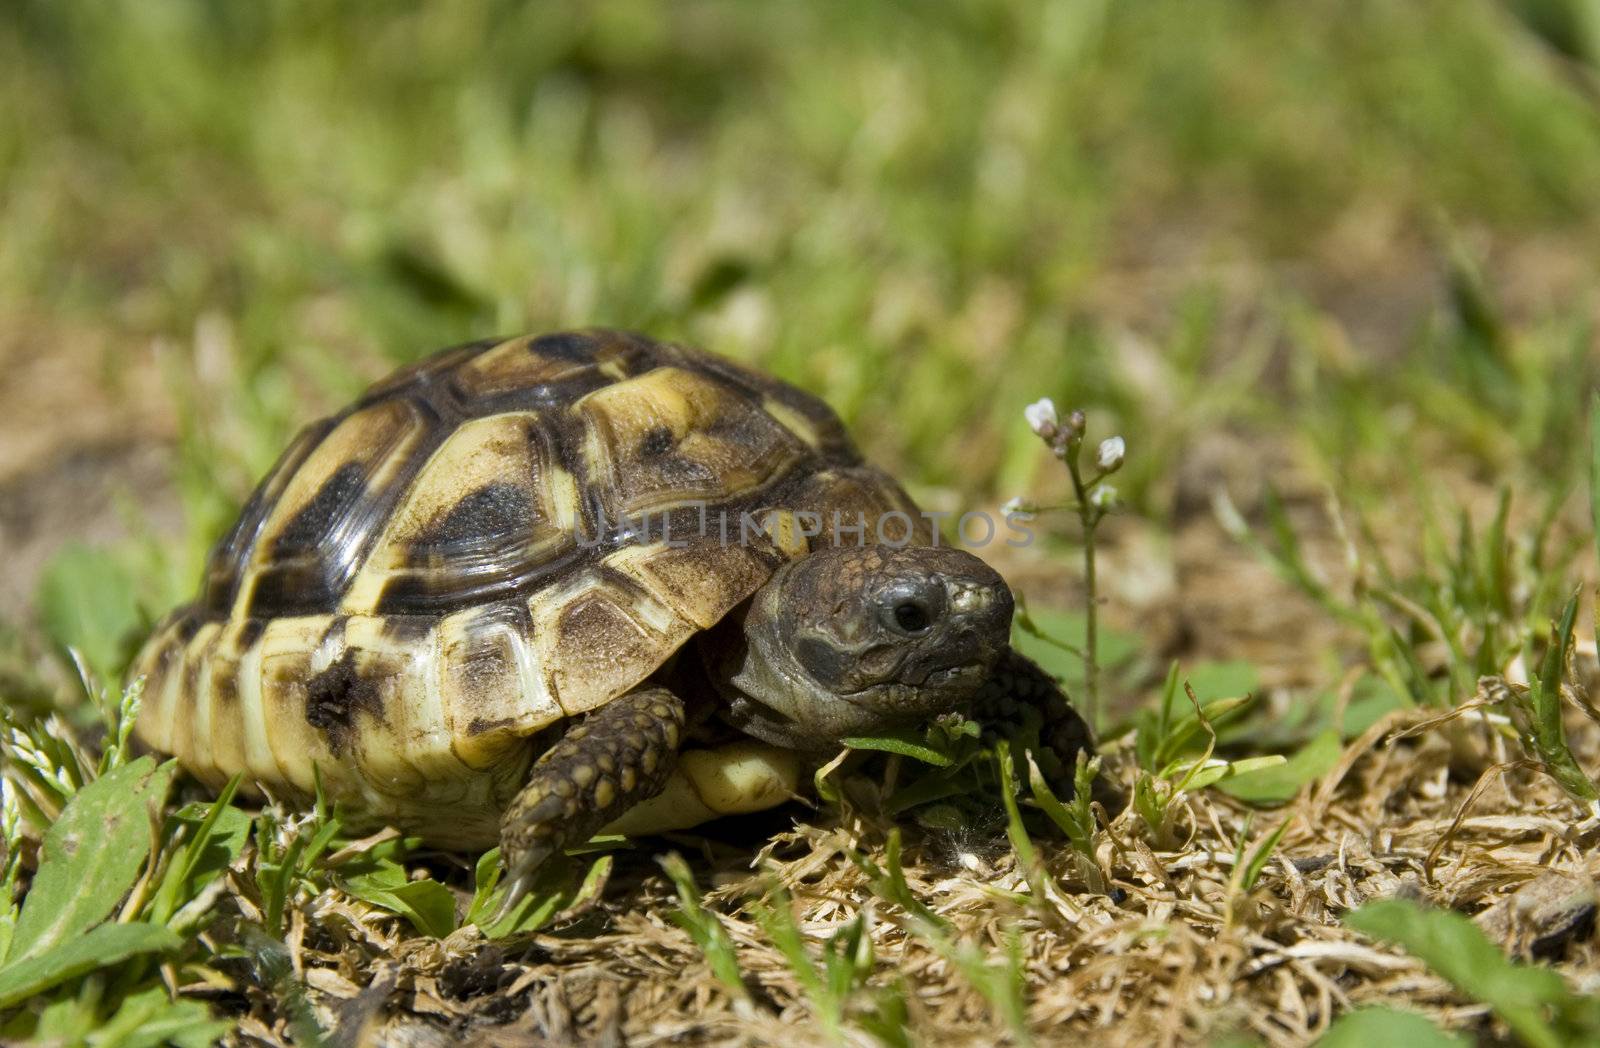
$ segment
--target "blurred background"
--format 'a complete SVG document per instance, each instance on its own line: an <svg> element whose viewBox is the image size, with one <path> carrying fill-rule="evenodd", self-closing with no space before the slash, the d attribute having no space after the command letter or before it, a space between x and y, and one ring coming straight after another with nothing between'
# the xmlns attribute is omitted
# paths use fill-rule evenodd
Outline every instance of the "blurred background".
<svg viewBox="0 0 1600 1048"><path fill-rule="evenodd" d="M1216 527L1210 501L1220 488L1250 517L1269 478L1293 508L1337 495L1383 534L1414 542L1439 484L1469 510L1509 486L1532 517L1568 515L1595 355L1600 184L1600 4L1590 0L1376 0L815 2L375 3L9 0L0 11L0 608L7 650L27 651L34 621L112 673L144 622L192 589L202 555L294 431L394 366L453 341L599 323L695 342L759 365L822 395L842 413L865 449L935 509L992 508L1012 495L1059 500L1065 478L1022 422L1021 407L1042 395L1090 411L1090 439L1121 432L1130 450L1118 487L1127 509L1109 528L1113 617L1163 607L1164 646L1230 649L1223 620L1289 613ZM1065 520L1058 542L1006 567L1047 599L1067 599L1076 581Z"/></svg>

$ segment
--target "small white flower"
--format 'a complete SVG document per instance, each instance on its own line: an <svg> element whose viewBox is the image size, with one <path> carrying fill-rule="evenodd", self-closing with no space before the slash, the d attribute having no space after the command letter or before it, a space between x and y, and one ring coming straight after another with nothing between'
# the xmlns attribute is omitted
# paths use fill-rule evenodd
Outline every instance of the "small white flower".
<svg viewBox="0 0 1600 1048"><path fill-rule="evenodd" d="M1098 509L1107 510L1114 508L1118 500L1118 495L1114 486L1107 484L1101 484L1094 489L1090 496L1090 504Z"/></svg>
<svg viewBox="0 0 1600 1048"><path fill-rule="evenodd" d="M1126 449L1124 438L1120 436L1113 436L1102 441L1098 447L1097 458L1097 467L1104 473L1111 473L1120 467L1124 460Z"/></svg>
<svg viewBox="0 0 1600 1048"><path fill-rule="evenodd" d="M1024 408L1024 415L1030 428L1036 433L1047 438L1055 431L1059 423L1056 407L1050 398L1042 398Z"/></svg>
<svg viewBox="0 0 1600 1048"><path fill-rule="evenodd" d="M1035 515L1035 507L1021 498L1014 496L1001 506L1001 512L1005 517L1024 521L1033 519Z"/></svg>

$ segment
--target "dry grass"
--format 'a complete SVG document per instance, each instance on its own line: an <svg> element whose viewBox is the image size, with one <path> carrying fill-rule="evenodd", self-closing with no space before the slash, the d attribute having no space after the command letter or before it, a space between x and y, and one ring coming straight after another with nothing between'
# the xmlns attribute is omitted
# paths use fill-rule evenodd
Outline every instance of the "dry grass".
<svg viewBox="0 0 1600 1048"><path fill-rule="evenodd" d="M1155 851L1131 809L1110 820L1096 852L1113 888L1109 896L1084 892L1071 851L1058 841L1034 838L1048 876L1031 884L1001 835L907 832L904 875L915 896L947 924L955 941L977 945L992 963L1006 956L1008 934L1020 944L1028 1032L1037 1043L1195 1044L1238 1032L1272 1045L1304 1045L1322 1034L1336 1015L1361 1005L1399 1003L1486 1040L1506 1036L1482 1003L1464 1000L1418 961L1342 926L1340 915L1375 898L1406 897L1469 913L1514 955L1538 938L1579 990L1600 988L1600 951L1541 902L1554 873L1591 886L1600 868L1594 824L1580 825L1560 788L1487 738L1469 716L1429 727L1422 712L1395 713L1345 748L1336 768L1265 818L1213 790L1181 799L1181 848ZM732 942L748 995L730 993L689 935L668 919L676 905L671 884L639 854L626 861L599 908L517 945L489 944L470 926L442 941L403 938L403 923L326 892L298 912L289 942L318 1014L344 1043L559 1043L834 1044L813 999L759 919L756 903L780 884L792 897L799 928L812 951L861 914L876 958L872 986L903 986L911 1035L925 1044L990 1044L1007 1037L1003 1016L907 913L883 897L850 854L865 854L881 865L889 821L850 810L836 821L807 822L779 835L754 859L740 848L706 845L693 864ZM270 998L258 997L236 1036L240 1043L288 1044ZM1252 891L1243 891L1235 863L1244 838L1247 855L1284 819L1290 824ZM1600 761L1600 727L1573 721L1573 747L1586 762ZM1129 789L1137 769L1113 747L1104 772ZM873 1043L847 1024L844 1043Z"/></svg>

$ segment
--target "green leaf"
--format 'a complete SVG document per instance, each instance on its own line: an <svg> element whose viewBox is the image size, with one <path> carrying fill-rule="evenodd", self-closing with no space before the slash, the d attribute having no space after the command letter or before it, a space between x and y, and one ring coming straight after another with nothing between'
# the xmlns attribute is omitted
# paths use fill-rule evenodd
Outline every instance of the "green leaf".
<svg viewBox="0 0 1600 1048"><path fill-rule="evenodd" d="M1097 824L1092 805L1093 786L1102 766L1101 757L1090 758L1081 749L1076 756L1074 771L1074 793L1069 803L1063 803L1054 793L1031 753L1027 754L1028 779L1034 801L1066 836L1073 850L1079 875L1089 890L1103 894L1106 890L1105 874L1096 856L1095 843Z"/></svg>
<svg viewBox="0 0 1600 1048"><path fill-rule="evenodd" d="M1242 714L1255 700L1254 696L1246 695L1241 697L1218 699L1204 703L1198 711L1190 712L1172 724L1166 735L1156 746L1151 767L1165 767L1185 752L1203 732L1203 722L1208 722L1214 730L1222 720Z"/></svg>
<svg viewBox="0 0 1600 1048"><path fill-rule="evenodd" d="M1539 676L1539 683L1544 693L1557 696L1564 676L1567 652L1570 648L1578 606L1578 593L1574 592L1564 608L1559 623L1552 633L1551 642L1545 653Z"/></svg>
<svg viewBox="0 0 1600 1048"><path fill-rule="evenodd" d="M970 795L978 788L976 781L969 771L963 770L957 774L936 773L923 776L904 788L897 790L884 804L885 814L894 815L919 806L955 796Z"/></svg>
<svg viewBox="0 0 1600 1048"><path fill-rule="evenodd" d="M1192 667L1185 675L1186 680L1203 701L1242 695L1256 691L1260 683L1259 672L1253 663L1242 660L1202 662Z"/></svg>
<svg viewBox="0 0 1600 1048"><path fill-rule="evenodd" d="M474 894L465 919L465 923L481 926L481 920L494 912L488 907L501 873L499 861L500 849L496 847L488 850L480 856L474 868Z"/></svg>
<svg viewBox="0 0 1600 1048"><path fill-rule="evenodd" d="M263 898L264 926L271 936L281 933L284 912L298 881L307 879L320 858L342 830L338 816L329 814L321 801L320 775L318 781L319 802L315 810L316 818L308 825L303 825L283 847L276 840L277 826L269 808L255 820L258 857L256 864L256 880Z"/></svg>
<svg viewBox="0 0 1600 1048"><path fill-rule="evenodd" d="M189 1000L171 1001L162 987L155 987L125 998L114 1015L92 1032L86 1041L93 1048L160 1048L165 1045L173 1045L177 1048L209 1048L233 1027L233 1022L212 1019L207 1007L201 1002Z"/></svg>
<svg viewBox="0 0 1600 1048"><path fill-rule="evenodd" d="M350 895L405 918L422 934L442 939L456 929L455 898L448 888L433 879L411 880L402 864L389 853L374 849L355 861L367 865L369 869L341 878L340 887Z"/></svg>
<svg viewBox="0 0 1600 1048"><path fill-rule="evenodd" d="M574 856L555 855L541 867L529 892L510 913L496 921L505 892L496 890L501 873L499 848L484 852L475 869L475 893L465 922L478 926L489 938L500 938L537 930L563 913L586 904L599 896L609 878L614 860L612 853L601 854L586 866Z"/></svg>
<svg viewBox="0 0 1600 1048"><path fill-rule="evenodd" d="M36 600L40 622L51 639L64 648L76 648L103 682L118 680L127 657L127 639L141 625L133 577L121 560L105 549L76 543L64 548L51 559L42 576Z"/></svg>
<svg viewBox="0 0 1600 1048"><path fill-rule="evenodd" d="M406 918L422 934L438 938L448 936L456 927L455 898L447 887L431 879L407 881L397 884L384 884L377 874L349 878L341 885L346 892L357 898Z"/></svg>
<svg viewBox="0 0 1600 1048"><path fill-rule="evenodd" d="M1374 1045L1403 1045L1407 1048L1470 1048L1471 1042L1442 1031L1421 1014L1373 1006L1345 1014L1332 1024L1327 1033L1318 1043L1318 1048L1367 1048Z"/></svg>
<svg viewBox="0 0 1600 1048"><path fill-rule="evenodd" d="M1141 711L1135 739L1136 753L1140 766L1147 769L1156 767L1158 750L1165 744L1170 732L1179 690L1181 667L1179 661L1175 659L1170 663L1157 708L1154 712Z"/></svg>
<svg viewBox="0 0 1600 1048"><path fill-rule="evenodd" d="M1319 734L1292 756L1274 766L1237 775L1218 784L1218 788L1229 795L1253 804L1264 805L1284 803L1292 799L1303 786L1318 779L1336 764L1343 749L1337 730L1329 729Z"/></svg>
<svg viewBox="0 0 1600 1048"><path fill-rule="evenodd" d="M1029 1045L1032 1041L1026 1018L1025 986L1021 971L1020 940L1013 928L1008 931L1005 966L990 965L986 951L970 943L958 943L949 922L920 901L910 887L903 870L899 829L889 831L884 850L884 865L880 867L866 856L852 849L847 852L848 857L869 878L874 894L904 910L907 929L934 949L958 970L988 1001L996 1013L1009 1027L1012 1039L1017 1045ZM884 1003L896 1008L892 1000Z"/></svg>
<svg viewBox="0 0 1600 1048"><path fill-rule="evenodd" d="M1511 619L1514 587L1507 535L1511 502L1511 488L1502 486L1497 504L1497 509L1480 554L1482 565L1480 571L1484 591L1484 602L1495 609L1503 618Z"/></svg>
<svg viewBox="0 0 1600 1048"><path fill-rule="evenodd" d="M37 1005L37 1019L26 1032L29 1043L52 1045L83 1045L101 1023L92 995L60 993L36 998L29 1002ZM0 1029L0 1035L9 1035L19 1039L27 1023L20 1014L13 1023Z"/></svg>
<svg viewBox="0 0 1600 1048"><path fill-rule="evenodd" d="M167 839L174 839L179 832L185 835L178 858L169 865L148 911L149 918L155 923L166 924L182 906L197 896L203 888L225 871L241 853L252 825L250 817L230 804L241 778L235 776L211 805L190 804L173 815L169 823Z"/></svg>
<svg viewBox="0 0 1600 1048"><path fill-rule="evenodd" d="M1453 911L1426 909L1403 899L1387 899L1370 902L1345 917L1345 923L1366 935L1402 946L1466 995L1493 1008L1522 1041L1537 1048L1559 1048L1563 1041L1545 1018L1545 1008L1563 1002L1569 994L1560 975L1548 969L1513 964L1470 919Z"/></svg>
<svg viewBox="0 0 1600 1048"><path fill-rule="evenodd" d="M1232 761L1203 761L1201 767L1184 771L1190 767L1186 762L1176 764L1163 771L1162 777L1179 783L1179 792L1196 791L1226 782L1234 777L1279 768L1286 764L1286 759L1280 755L1263 755L1263 756Z"/></svg>
<svg viewBox="0 0 1600 1048"><path fill-rule="evenodd" d="M183 940L167 929L144 923L102 924L83 934L38 953L12 962L0 969L0 1009L6 1008L68 980L101 968L117 964L135 955L173 951L181 947Z"/></svg>
<svg viewBox="0 0 1600 1048"><path fill-rule="evenodd" d="M176 768L171 761L159 766L148 756L114 769L77 792L45 835L40 867L22 909L8 954L10 960L41 954L58 943L74 938L107 917L132 887L146 861L152 843L150 812L164 801Z"/></svg>
<svg viewBox="0 0 1600 1048"><path fill-rule="evenodd" d="M857 970L848 965L835 949L841 935L849 931L851 926L847 925L834 935L824 950L825 968L820 971L807 952L804 937L794 916L791 899L781 886L773 887L771 903L757 902L752 906L752 912L767 938L781 953L823 1026L829 1042L838 1045L847 1044L842 1028L847 998L855 985ZM860 915L852 922L859 936Z"/></svg>
<svg viewBox="0 0 1600 1048"><path fill-rule="evenodd" d="M1259 845L1243 865L1239 883L1242 889L1247 892L1253 890L1262 872L1292 821L1292 816L1287 818ZM1243 848L1243 837L1239 845Z"/></svg>
<svg viewBox="0 0 1600 1048"><path fill-rule="evenodd" d="M867 934L864 915L858 912L856 916L833 933L823 946L823 958L830 992L839 1000L844 1000L854 988L866 985L875 968L875 955L872 938Z"/></svg>
<svg viewBox="0 0 1600 1048"><path fill-rule="evenodd" d="M1159 841L1164 840L1166 833L1166 815L1174 792L1157 781L1149 772L1141 771L1135 783L1132 800L1135 809Z"/></svg>
<svg viewBox="0 0 1600 1048"><path fill-rule="evenodd" d="M1002 802L1007 815L1007 835L1012 844L1019 867L1023 872L1036 899L1042 899L1049 875L1045 870L1023 822L1016 797L1018 786L1014 777L1014 767L1008 742L1000 740L996 745L994 757Z"/></svg>
<svg viewBox="0 0 1600 1048"><path fill-rule="evenodd" d="M1020 623L1013 631L1012 644L1017 651L1036 662L1045 672L1063 682L1069 690L1082 687L1085 679L1082 651L1086 642L1086 617L1083 613L1030 607L1026 608L1027 624ZM1098 630L1098 658L1103 671L1125 664L1141 650L1140 638L1135 634L1109 629L1102 621Z"/></svg>
<svg viewBox="0 0 1600 1048"><path fill-rule="evenodd" d="M1566 740L1562 718L1561 686L1564 676L1568 652L1571 646L1578 605L1578 593L1574 592L1564 608L1559 624L1553 627L1539 676L1531 683L1527 700L1533 719L1531 746L1546 770L1575 800L1593 805L1600 801L1600 791L1575 758Z"/></svg>
<svg viewBox="0 0 1600 1048"><path fill-rule="evenodd" d="M864 855L851 850L849 857L870 879L875 893L900 907L913 917L941 930L949 930L948 922L921 902L910 889L901 860L901 839L899 829L890 830L884 849L884 863L881 868Z"/></svg>
<svg viewBox="0 0 1600 1048"><path fill-rule="evenodd" d="M1100 771L1101 757L1087 758L1084 751L1079 751L1077 758L1076 790L1070 806L1060 801L1048 784L1030 753L1027 761L1030 787L1034 801L1067 837L1073 848L1092 862L1094 858L1093 838L1096 830L1095 820L1090 805L1089 787Z"/></svg>
<svg viewBox="0 0 1600 1048"><path fill-rule="evenodd" d="M951 758L923 744L920 739L924 733L918 729L906 729L897 733L880 736L863 736L847 737L841 740L845 746L859 750L874 750L906 756L939 767L950 767L953 762Z"/></svg>

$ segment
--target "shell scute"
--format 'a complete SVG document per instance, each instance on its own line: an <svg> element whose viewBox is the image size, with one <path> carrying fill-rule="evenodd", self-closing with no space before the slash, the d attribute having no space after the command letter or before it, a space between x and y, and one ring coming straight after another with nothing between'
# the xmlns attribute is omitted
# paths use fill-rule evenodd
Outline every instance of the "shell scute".
<svg viewBox="0 0 1600 1048"><path fill-rule="evenodd" d="M580 512L575 480L560 464L539 412L512 412L464 421L439 445L394 510L344 600L343 609L357 614L378 611L399 614L448 610L494 590L503 590L554 562L575 544L574 525Z"/></svg>
<svg viewBox="0 0 1600 1048"><path fill-rule="evenodd" d="M731 608L753 593L785 557L765 541L748 543L687 543L680 545L664 542L624 547L606 557L605 566L624 575L673 610L681 618L704 630L715 624Z"/></svg>
<svg viewBox="0 0 1600 1048"><path fill-rule="evenodd" d="M528 640L529 628L526 610L513 602L469 608L445 617L439 624L439 689L455 752L463 763L474 769L490 768L515 748L520 740L565 715L539 671Z"/></svg>
<svg viewBox="0 0 1600 1048"><path fill-rule="evenodd" d="M455 369L450 379L452 388L461 399L468 401L511 393L531 392L535 395L546 387L578 378L594 367L593 361L576 354L562 356L535 351L530 344L535 341L527 338L514 338L502 342Z"/></svg>
<svg viewBox="0 0 1600 1048"><path fill-rule="evenodd" d="M358 407L397 395L423 395L442 380L446 380L461 365L496 345L499 340L489 339L455 346L437 352L396 370L369 387L358 402Z"/></svg>
<svg viewBox="0 0 1600 1048"><path fill-rule="evenodd" d="M578 714L597 707L638 684L671 655L696 629L648 590L617 573L591 567L547 591L536 594L529 604L533 642L546 687L567 715Z"/></svg>
<svg viewBox="0 0 1600 1048"><path fill-rule="evenodd" d="M329 611L358 567L381 523L415 468L415 451L430 437L429 413L419 402L406 398L381 401L346 416L323 437L298 465L261 521L250 558L243 564L234 613L268 618Z"/></svg>
<svg viewBox="0 0 1600 1048"><path fill-rule="evenodd" d="M232 608L247 558L267 516L277 504L283 492L307 457L333 427L332 420L322 420L300 431L242 509L239 518L209 555L202 585L200 604L212 615L227 615Z"/></svg>
<svg viewBox="0 0 1600 1048"><path fill-rule="evenodd" d="M809 452L799 440L740 393L701 374L680 367L666 366L594 391L578 401L571 410L582 419L587 433L584 447L593 475L603 478L610 492L609 507L618 516L633 516L698 502L715 505L760 492L770 481L796 466Z"/></svg>

